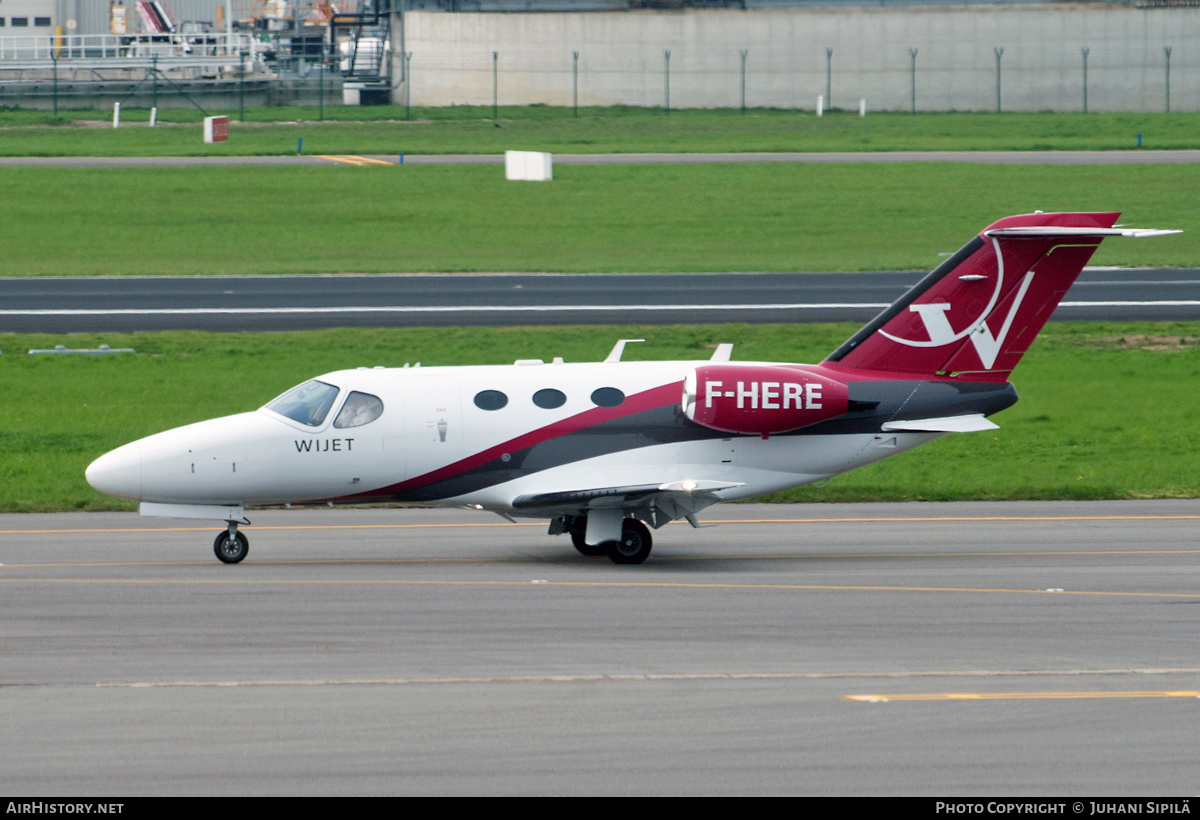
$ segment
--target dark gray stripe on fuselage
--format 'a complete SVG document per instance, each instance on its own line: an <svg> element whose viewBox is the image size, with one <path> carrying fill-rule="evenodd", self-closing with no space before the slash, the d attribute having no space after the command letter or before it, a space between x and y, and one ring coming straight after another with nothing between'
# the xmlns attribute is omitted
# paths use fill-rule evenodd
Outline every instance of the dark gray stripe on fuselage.
<svg viewBox="0 0 1200 820"><path fill-rule="evenodd" d="M508 453L509 459L497 458L462 473L429 484L379 498L408 502L435 501L464 494L586 459L663 444L748 437L709 429L687 419L678 403L604 422ZM780 434L776 437L866 434L879 433L884 422L981 413L989 416L1017 402L1016 389L1008 382L894 381L850 382L850 399L862 408L819 424ZM352 499L357 503L372 499L359 495Z"/></svg>

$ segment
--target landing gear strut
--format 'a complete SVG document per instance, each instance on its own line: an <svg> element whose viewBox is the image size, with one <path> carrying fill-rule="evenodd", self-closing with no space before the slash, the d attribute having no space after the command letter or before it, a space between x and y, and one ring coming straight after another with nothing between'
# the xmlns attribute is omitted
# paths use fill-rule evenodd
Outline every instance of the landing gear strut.
<svg viewBox="0 0 1200 820"><path fill-rule="evenodd" d="M214 541L214 551L217 558L224 563L233 564L241 562L248 555L248 540L244 534L238 531L238 523L234 521L229 521L227 530L219 534Z"/></svg>
<svg viewBox="0 0 1200 820"><path fill-rule="evenodd" d="M608 554L608 548L606 544L588 545L585 540L585 536L587 525L587 516L580 516L573 519L569 533L574 546L580 554L589 557L603 556Z"/></svg>

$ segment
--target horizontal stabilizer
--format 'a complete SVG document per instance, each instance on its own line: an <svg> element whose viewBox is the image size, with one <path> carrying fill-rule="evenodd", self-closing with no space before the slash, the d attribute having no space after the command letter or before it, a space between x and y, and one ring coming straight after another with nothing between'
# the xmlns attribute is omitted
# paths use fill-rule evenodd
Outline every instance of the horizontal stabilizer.
<svg viewBox="0 0 1200 820"><path fill-rule="evenodd" d="M990 421L981 414L971 414L946 417L885 422L881 429L885 432L905 431L922 432L976 432L999 429L998 425Z"/></svg>
<svg viewBox="0 0 1200 820"><path fill-rule="evenodd" d="M1134 238L1141 238L1161 236L1181 233L1181 230L1159 229L1130 229L1118 227L1104 228L1044 226L1021 226L984 231L985 236L1008 238L1053 236L1072 237L1081 237L1088 236L1097 237L1118 236Z"/></svg>

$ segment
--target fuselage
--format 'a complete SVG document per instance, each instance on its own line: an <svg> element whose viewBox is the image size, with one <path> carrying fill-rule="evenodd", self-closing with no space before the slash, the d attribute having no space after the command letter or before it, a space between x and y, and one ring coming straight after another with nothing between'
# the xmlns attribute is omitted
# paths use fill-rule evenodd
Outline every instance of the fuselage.
<svg viewBox="0 0 1200 820"><path fill-rule="evenodd" d="M849 408L837 417L796 430L765 436L717 431L689 419L683 408L683 383L702 361L563 363L556 361L496 366L348 369L320 376L255 411L205 421L149 436L106 454L88 467L88 481L104 493L146 502L246 506L284 504L386 502L475 506L522 515L512 501L535 494L648 483L719 482L729 486L715 495L721 500L748 497L820 480L894 455L939 436L937 432L883 432L882 424L900 418L993 413L1014 403L1017 394L1009 383L894 378L832 371L822 365L781 365L807 377L839 379L849 387ZM747 401L779 404L782 388L747 380L739 388ZM747 369L777 365L737 363Z"/></svg>

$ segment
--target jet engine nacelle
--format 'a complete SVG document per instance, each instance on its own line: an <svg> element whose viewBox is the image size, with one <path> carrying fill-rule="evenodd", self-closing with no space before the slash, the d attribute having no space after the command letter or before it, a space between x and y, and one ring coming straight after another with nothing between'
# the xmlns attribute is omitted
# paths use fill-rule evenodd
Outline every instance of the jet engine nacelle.
<svg viewBox="0 0 1200 820"><path fill-rule="evenodd" d="M684 380L683 409L689 419L707 427L725 432L766 435L798 429L839 416L846 412L849 402L847 385L833 379L786 367L741 365L704 365L690 372Z"/></svg>

